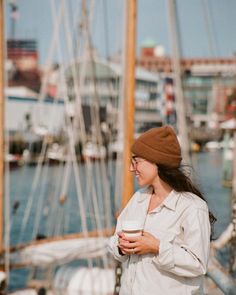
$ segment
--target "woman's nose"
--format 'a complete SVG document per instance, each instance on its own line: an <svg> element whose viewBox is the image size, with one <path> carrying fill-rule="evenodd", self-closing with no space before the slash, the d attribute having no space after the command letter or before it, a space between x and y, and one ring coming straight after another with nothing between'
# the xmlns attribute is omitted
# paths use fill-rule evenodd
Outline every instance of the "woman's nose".
<svg viewBox="0 0 236 295"><path fill-rule="evenodd" d="M129 171L134 172L135 170L135 169L132 163L130 163Z"/></svg>

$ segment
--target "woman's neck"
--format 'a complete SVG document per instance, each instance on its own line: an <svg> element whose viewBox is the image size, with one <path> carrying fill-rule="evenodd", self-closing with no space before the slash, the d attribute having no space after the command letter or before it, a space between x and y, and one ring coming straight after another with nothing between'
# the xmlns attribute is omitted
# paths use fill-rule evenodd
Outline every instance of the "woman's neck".
<svg viewBox="0 0 236 295"><path fill-rule="evenodd" d="M152 197L157 199L159 201L157 202L162 202L169 194L172 190L172 189L169 185L164 182L160 180L153 183L152 188L153 186L153 192Z"/></svg>
<svg viewBox="0 0 236 295"><path fill-rule="evenodd" d="M168 186L164 185L165 186L162 185L158 186L153 186L153 192L150 199L147 212L148 213L152 212L152 210L161 205L167 196L168 196L172 189Z"/></svg>

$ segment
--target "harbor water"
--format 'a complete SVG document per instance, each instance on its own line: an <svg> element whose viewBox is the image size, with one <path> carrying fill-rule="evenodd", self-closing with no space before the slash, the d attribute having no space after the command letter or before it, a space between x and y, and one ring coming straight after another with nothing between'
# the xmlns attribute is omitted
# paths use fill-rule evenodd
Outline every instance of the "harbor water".
<svg viewBox="0 0 236 295"><path fill-rule="evenodd" d="M205 196L210 209L217 219L214 229L214 238L216 238L222 233L229 223L231 218L231 189L222 186L222 151L215 151L213 152L193 154L192 161L193 170L195 177L195 181L198 185ZM10 171L10 176L9 180L10 186L11 213L12 217L11 226L11 244L17 243L19 239L19 234L21 230L20 226L27 201L27 196L29 196L36 167L30 166L24 166ZM10 282L10 290L20 288L24 286L27 272L27 270L16 270L11 271ZM73 199L72 202L70 218L68 222L69 232L75 232L81 230L78 226L78 211L76 206L73 206ZM56 182L60 181L62 176L59 171L59 166L49 166L47 171L48 175L54 175L49 183L45 178L45 186L53 186ZM38 211L40 205L36 201L32 206L32 211ZM34 213L27 225L30 231L32 230ZM73 183L69 185L69 189L72 193L76 191ZM19 203L19 208L14 211L14 205L17 199ZM39 187L38 199L40 197L42 188ZM40 225L43 229L44 224ZM82 174L81 177L85 177Z"/></svg>

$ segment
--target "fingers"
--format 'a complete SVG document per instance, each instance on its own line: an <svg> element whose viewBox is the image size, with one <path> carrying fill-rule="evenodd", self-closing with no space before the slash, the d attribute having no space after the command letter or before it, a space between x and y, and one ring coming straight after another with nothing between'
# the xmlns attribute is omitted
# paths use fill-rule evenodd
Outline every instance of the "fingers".
<svg viewBox="0 0 236 295"><path fill-rule="evenodd" d="M118 241L118 245L122 253L126 255L136 254L135 252L137 251L134 249L138 247L138 242L132 242L127 240L123 238L122 239L122 235L119 235Z"/></svg>
<svg viewBox="0 0 236 295"><path fill-rule="evenodd" d="M136 247L138 247L138 243L134 242L134 243L123 241L125 242L121 242L120 246L121 246L126 249L132 249Z"/></svg>
<svg viewBox="0 0 236 295"><path fill-rule="evenodd" d="M123 250L122 248L122 253L124 253L126 255L140 254L139 250L136 248L129 248L131 249L124 248Z"/></svg>
<svg viewBox="0 0 236 295"><path fill-rule="evenodd" d="M126 240L130 242L135 242L139 241L142 237L143 236L140 236L136 237L125 237Z"/></svg>
<svg viewBox="0 0 236 295"><path fill-rule="evenodd" d="M123 232L119 232L117 233L118 237L118 245L122 252L126 255L138 254L139 255L152 252L154 251L152 248L153 241L152 241L155 237L149 233L145 232L144 231L142 236L132 237L126 237Z"/></svg>
<svg viewBox="0 0 236 295"><path fill-rule="evenodd" d="M125 254L129 254L127 253L126 253L125 249L126 249L127 244L129 244L129 243L125 238L124 234L122 232L118 232L117 234L118 238L118 245L117 245L122 253Z"/></svg>
<svg viewBox="0 0 236 295"><path fill-rule="evenodd" d="M125 237L123 233L121 232L119 232L117 233L118 237L118 243L119 245L123 242L121 241L125 241Z"/></svg>
<svg viewBox="0 0 236 295"><path fill-rule="evenodd" d="M118 237L118 245L122 252L126 255L134 255L132 254L142 255L148 253L155 253L155 254L159 252L159 246L160 242L156 237L151 234L147 232L143 232L143 236L133 237L125 237L125 236L122 232L118 232L120 233L117 233Z"/></svg>
<svg viewBox="0 0 236 295"><path fill-rule="evenodd" d="M127 256L128 255L138 254L138 250L136 248L132 248L130 249L125 249L123 250Z"/></svg>
<svg viewBox="0 0 236 295"><path fill-rule="evenodd" d="M123 232L117 232L118 237L123 238L125 238L125 236Z"/></svg>

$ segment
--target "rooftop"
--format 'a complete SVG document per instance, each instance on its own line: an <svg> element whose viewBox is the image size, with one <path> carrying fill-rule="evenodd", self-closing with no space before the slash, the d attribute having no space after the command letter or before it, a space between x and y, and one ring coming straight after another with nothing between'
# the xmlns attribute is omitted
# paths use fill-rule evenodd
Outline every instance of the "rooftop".
<svg viewBox="0 0 236 295"><path fill-rule="evenodd" d="M146 39L141 43L141 47L148 48L154 48L157 44L152 38L148 38Z"/></svg>

